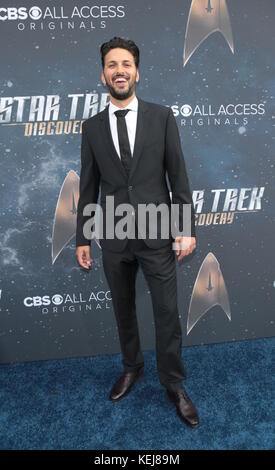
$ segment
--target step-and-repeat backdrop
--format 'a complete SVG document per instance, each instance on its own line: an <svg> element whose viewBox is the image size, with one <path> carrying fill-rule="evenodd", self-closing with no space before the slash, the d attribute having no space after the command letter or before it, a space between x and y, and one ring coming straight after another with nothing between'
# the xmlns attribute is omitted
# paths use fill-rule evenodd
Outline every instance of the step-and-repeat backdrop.
<svg viewBox="0 0 275 470"><path fill-rule="evenodd" d="M105 108L109 101L108 91L101 82L100 45L114 36L120 36L134 40L140 48L140 80L135 93L142 99L171 107L177 120L196 211L197 247L194 253L177 265L179 310L183 335L183 346L254 338L274 335L274 273L273 254L274 224L272 227L274 186L274 118L272 108L275 90L274 81L274 2L270 0L176 0L169 2L154 0L92 2L73 0L14 1L2 0L0 7L1 60L0 83L1 224L0 343L0 359L2 363L120 352L110 292L103 270L100 244L92 242L93 269L87 273L78 266L75 255L75 233L80 164L81 123ZM137 312L143 349L154 349L155 341L151 297L143 275L139 270L137 281Z"/></svg>

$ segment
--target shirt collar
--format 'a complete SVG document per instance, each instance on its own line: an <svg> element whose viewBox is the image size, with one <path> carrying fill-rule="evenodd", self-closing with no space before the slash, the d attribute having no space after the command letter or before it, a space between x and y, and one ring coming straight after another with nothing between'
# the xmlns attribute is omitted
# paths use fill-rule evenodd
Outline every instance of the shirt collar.
<svg viewBox="0 0 275 470"><path fill-rule="evenodd" d="M129 109L133 111L137 111L138 107L138 101L136 95L132 100L125 108ZM118 107L111 102L109 104L109 111L110 113L114 113L115 111L123 109Z"/></svg>

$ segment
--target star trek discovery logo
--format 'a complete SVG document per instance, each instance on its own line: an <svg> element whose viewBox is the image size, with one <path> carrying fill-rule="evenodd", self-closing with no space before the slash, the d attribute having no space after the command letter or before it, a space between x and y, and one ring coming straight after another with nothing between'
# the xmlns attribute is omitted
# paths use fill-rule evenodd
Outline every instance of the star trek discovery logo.
<svg viewBox="0 0 275 470"><path fill-rule="evenodd" d="M22 126L24 129L24 137L77 134L81 134L81 127L83 121L103 110L109 102L109 93L104 93L100 94L91 92L92 93L73 93L69 94L65 97L55 94L45 95L0 97L0 125L7 126Z"/></svg>

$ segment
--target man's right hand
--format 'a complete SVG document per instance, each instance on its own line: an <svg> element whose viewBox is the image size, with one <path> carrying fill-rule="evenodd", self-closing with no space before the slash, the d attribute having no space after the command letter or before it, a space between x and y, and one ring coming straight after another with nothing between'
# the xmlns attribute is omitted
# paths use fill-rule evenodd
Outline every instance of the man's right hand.
<svg viewBox="0 0 275 470"><path fill-rule="evenodd" d="M87 270L90 269L90 268L92 264L92 260L90 254L90 245L86 245L88 246L78 246L76 249L76 254L77 260L81 267L82 267Z"/></svg>

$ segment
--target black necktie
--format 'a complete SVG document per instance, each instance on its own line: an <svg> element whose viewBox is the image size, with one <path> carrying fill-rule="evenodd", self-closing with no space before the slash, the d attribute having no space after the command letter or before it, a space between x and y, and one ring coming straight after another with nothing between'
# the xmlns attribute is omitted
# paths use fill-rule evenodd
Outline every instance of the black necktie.
<svg viewBox="0 0 275 470"><path fill-rule="evenodd" d="M129 110L128 108L123 110L119 110L114 113L117 118L117 127L120 151L121 161L129 178L130 169L131 169L132 158L129 140L126 123L125 117Z"/></svg>

